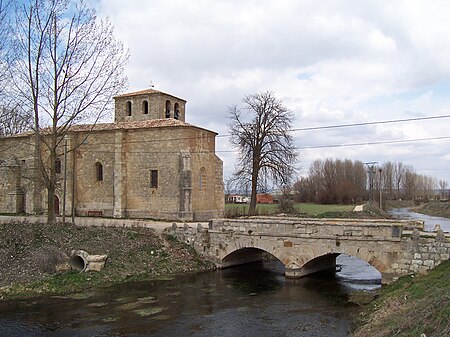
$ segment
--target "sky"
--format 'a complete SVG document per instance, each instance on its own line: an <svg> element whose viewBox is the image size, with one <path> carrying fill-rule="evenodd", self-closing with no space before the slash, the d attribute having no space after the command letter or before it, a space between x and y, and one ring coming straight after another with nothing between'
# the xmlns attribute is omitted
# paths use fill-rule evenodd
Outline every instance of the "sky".
<svg viewBox="0 0 450 337"><path fill-rule="evenodd" d="M115 28L115 35L129 48L131 56L126 72L129 80L128 92L151 87L187 100L186 122L218 132L215 150L224 163L225 180L233 171L236 155L227 137L229 120L227 116L228 108L235 104L242 107L242 97L269 89L295 114L293 129L450 115L450 0L421 1L415 0L396 1L231 0L90 0L99 17L109 17ZM300 148L299 175L307 175L310 164L317 159L346 159L374 162L396 161L413 166L416 172L450 182L450 117L427 120L294 132L295 145ZM397 143L331 147L335 145L361 144L421 139L442 138L433 140Z"/></svg>

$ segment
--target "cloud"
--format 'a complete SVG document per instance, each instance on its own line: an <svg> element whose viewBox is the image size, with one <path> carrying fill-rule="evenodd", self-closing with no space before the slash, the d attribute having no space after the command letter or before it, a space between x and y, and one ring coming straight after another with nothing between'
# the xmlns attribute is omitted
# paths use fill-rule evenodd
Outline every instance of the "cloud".
<svg viewBox="0 0 450 337"><path fill-rule="evenodd" d="M450 10L450 2L442 0L431 1L409 0L381 3L375 0L358 2L347 0L327 2L288 0L273 1L265 0L227 0L205 1L158 0L148 1L128 0L126 4L118 0L99 0L94 3L101 17L109 16L116 28L116 35L129 46L132 56L127 71L131 90L147 88L152 80L158 89L187 99L187 121L226 134L228 121L226 115L228 106L240 103L244 95L263 90L273 90L296 115L294 127L330 125L409 118L416 116L429 116L450 113L450 61L450 22L447 17ZM447 152L449 141L416 144L349 147L303 151L303 166L310 160L325 156L366 160L401 160L413 165L442 168L448 165ZM297 144L341 144L359 141L383 141L448 135L449 119L428 122L395 124L361 128L337 129L333 131L308 133L306 141L301 133L296 134ZM227 172L232 169L234 162L233 155L227 152L221 154ZM218 140L217 149L230 150L224 139ZM441 176L450 181L450 171L436 171Z"/></svg>

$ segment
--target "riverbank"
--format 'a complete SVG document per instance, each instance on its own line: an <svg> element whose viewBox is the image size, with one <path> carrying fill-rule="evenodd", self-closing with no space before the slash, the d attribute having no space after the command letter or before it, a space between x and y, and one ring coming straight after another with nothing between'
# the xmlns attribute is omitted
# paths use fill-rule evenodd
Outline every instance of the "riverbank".
<svg viewBox="0 0 450 337"><path fill-rule="evenodd" d="M102 287L123 282L162 277L172 274L204 271L212 269L213 265L201 259L193 249L169 236L148 228L80 227L71 225L21 224L1 224L0 229L0 299L5 299L46 295L59 295L84 291L88 289ZM71 251L79 249L84 250L91 254L108 255L104 269L98 272L79 273L70 271L61 273L56 270L67 261Z"/></svg>
<svg viewBox="0 0 450 337"><path fill-rule="evenodd" d="M446 261L425 275L413 276L405 276L390 285L383 287L379 297L369 305L365 309L360 315L359 320L360 327L351 335L354 337L386 337L395 336L402 337L416 336L437 337L450 336L450 300L449 296L450 276L450 261Z"/></svg>
<svg viewBox="0 0 450 337"><path fill-rule="evenodd" d="M390 200L385 202L385 206L386 210L398 208L406 208L410 209L415 212L432 216L450 218L450 201L431 201L419 204L419 205L415 204L412 200Z"/></svg>
<svg viewBox="0 0 450 337"><path fill-rule="evenodd" d="M448 201L442 202L438 201L434 201L432 202L428 202L421 205L417 207L413 207L412 210L416 212L428 215L433 216L448 218L450 219L450 202Z"/></svg>

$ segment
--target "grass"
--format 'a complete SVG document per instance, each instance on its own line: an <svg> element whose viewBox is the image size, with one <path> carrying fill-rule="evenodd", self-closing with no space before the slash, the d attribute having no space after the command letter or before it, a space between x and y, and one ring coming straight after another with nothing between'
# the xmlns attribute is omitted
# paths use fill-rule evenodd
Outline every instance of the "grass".
<svg viewBox="0 0 450 337"><path fill-rule="evenodd" d="M139 280L186 272L198 272L212 269L212 264L200 258L194 249L171 236L161 235L151 229L145 228L77 227L72 225L22 224L9 223L0 225L0 286L0 300L48 295L61 295L133 280ZM102 272L76 273L72 272L56 273L56 267L61 262L68 262L72 249L82 249L91 254L105 254L109 257Z"/></svg>
<svg viewBox="0 0 450 337"><path fill-rule="evenodd" d="M450 261L447 260L426 275L416 276L404 276L397 281L383 288L380 297L369 305L362 314L360 320L361 325L352 336L357 337L420 336L424 333L427 337L436 336L450 336Z"/></svg>
<svg viewBox="0 0 450 337"><path fill-rule="evenodd" d="M311 216L317 216L321 214L332 212L348 212L353 211L354 205L327 205L307 203L299 203L294 205L295 209L300 213L304 215ZM249 204L225 204L225 213L237 216L242 215L248 214ZM269 215L278 213L278 204L257 204L257 211L259 215Z"/></svg>

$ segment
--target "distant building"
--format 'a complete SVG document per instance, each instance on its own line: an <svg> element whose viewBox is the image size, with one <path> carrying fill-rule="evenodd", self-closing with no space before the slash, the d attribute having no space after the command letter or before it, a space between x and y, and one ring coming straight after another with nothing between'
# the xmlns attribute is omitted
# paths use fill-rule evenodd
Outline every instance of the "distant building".
<svg viewBox="0 0 450 337"><path fill-rule="evenodd" d="M189 220L200 221L224 215L224 193L222 173L222 161L215 155L215 132L185 122L185 100L153 89L115 96L115 123L91 125L75 125L70 130L68 136L66 214L71 215L73 202L75 214L82 216L100 216L120 218L152 218L174 220ZM18 213L41 214L47 207L46 190L36 177L36 165L33 155L33 132L0 138L0 213ZM61 145L57 166L58 184L55 196L55 211L61 215L63 198L64 166L63 149Z"/></svg>
<svg viewBox="0 0 450 337"><path fill-rule="evenodd" d="M274 203L274 201L272 195L266 193L264 194L257 194L256 201L258 203L266 204L270 204Z"/></svg>
<svg viewBox="0 0 450 337"><path fill-rule="evenodd" d="M244 203L250 203L250 198L246 196L235 194L229 194L231 195L227 195L226 200L227 203L239 203L237 204Z"/></svg>

